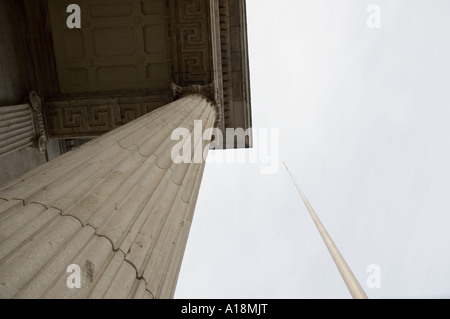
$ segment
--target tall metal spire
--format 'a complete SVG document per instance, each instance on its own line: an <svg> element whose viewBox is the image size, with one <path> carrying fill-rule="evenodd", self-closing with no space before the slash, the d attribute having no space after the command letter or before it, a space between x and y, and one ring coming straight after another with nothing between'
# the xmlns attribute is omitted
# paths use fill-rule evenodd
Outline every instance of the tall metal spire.
<svg viewBox="0 0 450 319"><path fill-rule="evenodd" d="M361 286L343 257L336 246L315 212L304 194L294 178L292 174L289 170L286 164L283 162L285 167L297 189L317 228L335 263L350 293L354 299L369 299Z"/></svg>

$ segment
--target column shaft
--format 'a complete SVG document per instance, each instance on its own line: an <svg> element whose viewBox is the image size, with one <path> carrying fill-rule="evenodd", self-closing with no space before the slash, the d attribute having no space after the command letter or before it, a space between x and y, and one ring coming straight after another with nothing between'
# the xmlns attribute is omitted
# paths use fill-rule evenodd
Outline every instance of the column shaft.
<svg viewBox="0 0 450 319"><path fill-rule="evenodd" d="M213 127L216 120L214 105L202 95L191 94L163 107L88 143L41 166L2 186L0 193L0 296L7 298L167 298L173 297L204 168L204 162L175 164L171 155L173 147L181 141L171 141L172 130L183 127L193 133L195 120L202 121L202 130ZM72 274L67 272L67 267L73 264L81 267L81 288L69 289L66 280ZM210 135L204 138L198 138L191 144L192 158L196 149L205 149L212 139Z"/></svg>

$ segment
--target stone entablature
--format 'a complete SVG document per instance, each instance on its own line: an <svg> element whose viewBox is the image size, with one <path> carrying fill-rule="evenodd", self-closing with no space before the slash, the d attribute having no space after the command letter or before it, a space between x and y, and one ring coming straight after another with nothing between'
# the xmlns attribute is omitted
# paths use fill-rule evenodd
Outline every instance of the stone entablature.
<svg viewBox="0 0 450 319"><path fill-rule="evenodd" d="M74 1L59 1L57 6L45 0L27 0L22 6L28 21L31 59L37 90L44 99L44 109L50 138L90 137L100 135L169 102L172 82L182 87L213 84L216 89L216 99L222 107L221 129L241 127L245 130L252 126L251 117L245 0L142 0L140 9L130 5L134 1L126 0L120 2L121 10L109 6L107 12L100 8L106 2L97 0L80 1L84 16L81 30L67 30L64 25L67 14L61 8ZM108 34L115 35L128 37L127 32L138 40L128 44L134 47L127 52L126 47L117 47L117 58L105 56L106 53L114 51L113 40L105 39ZM67 87L71 78L99 83L99 91L93 91L81 82L80 89ZM135 81L133 85L113 83L108 90L108 73L113 78L123 74L125 81ZM159 39L154 44L158 50L151 54L152 38ZM68 37L80 42L78 46L67 42ZM109 26L107 21L114 21L114 29L108 30ZM72 60L60 52L70 52ZM63 70L75 69L70 75ZM114 73L115 68L123 73ZM109 47L109 51L102 50Z"/></svg>

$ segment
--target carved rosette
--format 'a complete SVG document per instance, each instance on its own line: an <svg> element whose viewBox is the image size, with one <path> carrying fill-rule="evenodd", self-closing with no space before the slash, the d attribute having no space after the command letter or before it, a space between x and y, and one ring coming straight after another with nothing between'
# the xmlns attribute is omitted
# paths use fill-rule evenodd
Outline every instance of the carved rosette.
<svg viewBox="0 0 450 319"><path fill-rule="evenodd" d="M32 107L33 111L33 115L35 126L37 137L37 145L41 153L45 153L48 143L48 139L45 127L43 114L42 109L42 101L37 92L32 90L29 95L30 103Z"/></svg>
<svg viewBox="0 0 450 319"><path fill-rule="evenodd" d="M171 91L172 97L174 101L179 99L187 95L194 94L201 95L205 97L211 102L214 107L216 114L216 119L214 127L220 127L222 120L222 109L219 101L217 97L217 93L215 87L213 83L206 85L191 85L184 87L178 85L174 83L171 83Z"/></svg>

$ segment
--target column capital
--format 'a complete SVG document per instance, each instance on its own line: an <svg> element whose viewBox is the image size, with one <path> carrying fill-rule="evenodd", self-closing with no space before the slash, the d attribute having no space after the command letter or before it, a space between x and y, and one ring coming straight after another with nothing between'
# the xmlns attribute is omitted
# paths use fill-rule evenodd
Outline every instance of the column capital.
<svg viewBox="0 0 450 319"><path fill-rule="evenodd" d="M222 123L222 108L219 101L217 97L217 90L215 87L214 82L206 85L191 85L184 87L176 84L172 82L170 87L173 100L177 100L187 95L194 94L202 95L210 101L214 107L216 112L216 119L214 127L220 127Z"/></svg>
<svg viewBox="0 0 450 319"><path fill-rule="evenodd" d="M205 97L214 102L216 100L216 96L214 88L214 84L212 83L205 85L190 85L185 87L181 86L178 85L172 82L171 85L171 91L173 100L176 100L190 94L197 94L205 96Z"/></svg>

